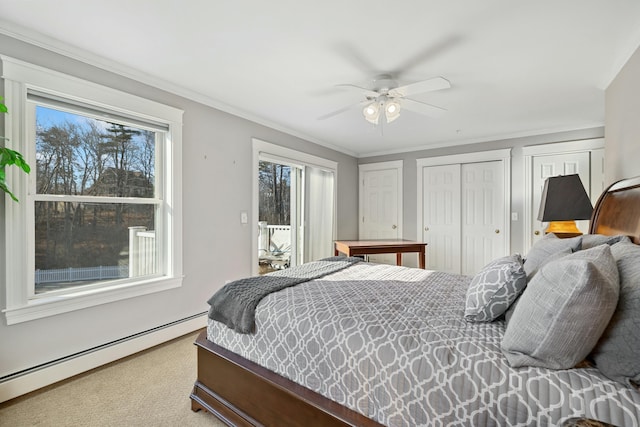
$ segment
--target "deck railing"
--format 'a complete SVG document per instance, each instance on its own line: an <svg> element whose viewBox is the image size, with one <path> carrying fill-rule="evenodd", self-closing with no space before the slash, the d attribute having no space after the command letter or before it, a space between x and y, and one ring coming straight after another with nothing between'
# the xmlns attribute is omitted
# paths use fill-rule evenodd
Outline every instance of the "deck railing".
<svg viewBox="0 0 640 427"><path fill-rule="evenodd" d="M121 266L102 266L78 268L49 269L45 270L35 270L35 284L72 282L79 281L99 280L123 278L128 277L128 266L125 265Z"/></svg>
<svg viewBox="0 0 640 427"><path fill-rule="evenodd" d="M154 230L148 231L146 227L140 226L129 227L129 277L137 277L155 274L157 271L156 234Z"/></svg>
<svg viewBox="0 0 640 427"><path fill-rule="evenodd" d="M275 268L284 268L288 267L290 263L291 247L291 225L268 225L266 221L261 221L258 223L259 229L259 238L258 251L259 261L270 264Z"/></svg>
<svg viewBox="0 0 640 427"><path fill-rule="evenodd" d="M129 264L125 265L85 267L39 270L35 271L34 281L36 285L51 283L61 283L84 281L94 281L151 275L157 274L157 261L156 236L155 231L146 229L146 227L136 226L138 227L129 227Z"/></svg>

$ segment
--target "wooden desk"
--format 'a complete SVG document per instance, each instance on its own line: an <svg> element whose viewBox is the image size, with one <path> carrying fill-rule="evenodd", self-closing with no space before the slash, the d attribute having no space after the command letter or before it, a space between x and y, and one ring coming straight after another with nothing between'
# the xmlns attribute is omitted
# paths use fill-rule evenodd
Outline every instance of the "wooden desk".
<svg viewBox="0 0 640 427"><path fill-rule="evenodd" d="M352 256L389 253L396 253L396 265L402 265L402 253L413 252L418 253L419 268L425 269L425 248L427 244L408 240L388 240L364 240L342 241L335 241L334 245L336 257L342 252L347 256Z"/></svg>

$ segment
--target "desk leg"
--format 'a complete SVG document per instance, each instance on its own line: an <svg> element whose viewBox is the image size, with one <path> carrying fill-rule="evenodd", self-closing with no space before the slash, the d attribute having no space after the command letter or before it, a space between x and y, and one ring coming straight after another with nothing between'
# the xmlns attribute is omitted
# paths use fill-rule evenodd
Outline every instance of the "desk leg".
<svg viewBox="0 0 640 427"><path fill-rule="evenodd" d="M396 253L396 264L397 266L401 266L402 264L402 253Z"/></svg>
<svg viewBox="0 0 640 427"><path fill-rule="evenodd" d="M419 268L424 269L426 269L425 251L422 251L418 253L419 263Z"/></svg>

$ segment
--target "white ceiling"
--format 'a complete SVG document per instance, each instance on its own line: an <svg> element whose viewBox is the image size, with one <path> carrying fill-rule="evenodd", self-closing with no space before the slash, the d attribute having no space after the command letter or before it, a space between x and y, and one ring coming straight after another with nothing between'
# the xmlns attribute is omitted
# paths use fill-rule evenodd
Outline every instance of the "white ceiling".
<svg viewBox="0 0 640 427"><path fill-rule="evenodd" d="M601 126L604 122L604 90L640 43L640 0L485 0L481 1L441 0L364 1L360 0L237 0L112 0L103 2L82 0L0 0L0 31L126 75L352 155L363 156ZM417 95L412 98L448 109L447 114L434 119L404 110L397 121L377 128L366 122L358 108L322 121L318 117L365 99L360 93L335 87L345 83L368 87L379 73L394 73L401 85L441 76L451 81L451 89Z"/></svg>

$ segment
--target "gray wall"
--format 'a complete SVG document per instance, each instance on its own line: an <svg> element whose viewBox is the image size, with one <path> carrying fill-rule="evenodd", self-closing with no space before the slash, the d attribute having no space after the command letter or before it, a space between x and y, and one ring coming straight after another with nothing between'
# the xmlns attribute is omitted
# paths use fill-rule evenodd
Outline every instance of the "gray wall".
<svg viewBox="0 0 640 427"><path fill-rule="evenodd" d="M357 164L404 159L404 238L414 239L416 218L416 159L420 158L506 148L512 148L512 212L519 212L520 221L512 222L511 252L520 252L523 244L523 181L522 146L603 137L603 128L506 140L393 155L356 159L169 93L59 55L0 34L0 53L184 109L183 157L184 217L184 284L181 288L15 325L7 326L3 318L0 325L0 377L21 370L207 310L206 299L227 280L249 275L251 271L251 229L239 223L239 211L251 211L251 137L256 138L330 159L338 162L338 238L348 239L357 238ZM640 84L640 55L637 51L608 89L606 95L606 152L608 181L640 174ZM0 306L4 307L4 281L0 285ZM4 229L0 225L0 239L4 242ZM4 225L4 209L0 209L0 218ZM0 270L4 257L0 252Z"/></svg>
<svg viewBox="0 0 640 427"><path fill-rule="evenodd" d="M606 112L605 127L606 146L605 151L605 178L607 183L611 183L623 178L640 176L640 48L638 48L606 90L605 103Z"/></svg>
<svg viewBox="0 0 640 427"><path fill-rule="evenodd" d="M511 253L523 253L524 241L524 226L523 222L524 214L524 161L521 148L527 146L604 137L603 127L584 130L502 140L406 153L363 158L359 159L359 164L371 163L396 160L403 160L403 237L407 239L416 239L417 207L416 203L417 187L417 172L416 159L448 155L460 154L510 148L512 157L511 168L511 212L518 213L518 221L511 221Z"/></svg>
<svg viewBox="0 0 640 427"><path fill-rule="evenodd" d="M626 177L640 176L640 48L638 48L606 90L605 101L605 127L576 131L512 139L400 154L363 158L359 160L359 164L396 160L403 160L403 192L404 204L403 208L404 238L416 239L416 183L417 179L416 159L423 158L507 148L512 148L512 188L511 212L518 212L519 221L511 222L511 252L522 252L524 244L524 225L522 221L524 206L524 179L522 147L541 144L594 138L605 137L605 183L608 184Z"/></svg>
<svg viewBox="0 0 640 427"><path fill-rule="evenodd" d="M338 162L337 234L339 238L349 239L357 237L357 160L349 156L120 76L59 55L0 34L0 53L179 108L184 109L183 146L183 190L184 282L181 288L112 303L20 324L7 326L3 315L0 321L0 377L208 310L206 300L228 280L251 275L251 226L240 224L240 211L252 212L251 187L252 137L298 150ZM5 307L5 284L3 276L0 285L0 307ZM4 225L4 208L0 205L0 221ZM0 237L4 237L4 230L0 226ZM0 264L5 261L0 252ZM250 225L258 220L250 218Z"/></svg>

